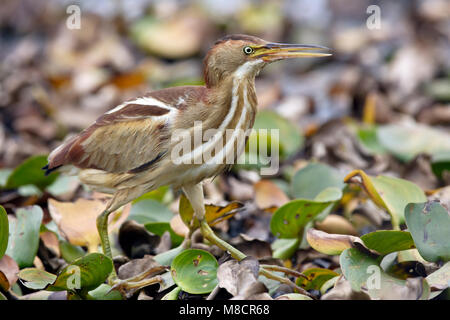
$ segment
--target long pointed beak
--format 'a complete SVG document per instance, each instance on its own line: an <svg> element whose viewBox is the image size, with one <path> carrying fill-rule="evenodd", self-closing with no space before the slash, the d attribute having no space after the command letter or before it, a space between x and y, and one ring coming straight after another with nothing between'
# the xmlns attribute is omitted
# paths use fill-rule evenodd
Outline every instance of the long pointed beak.
<svg viewBox="0 0 450 320"><path fill-rule="evenodd" d="M256 50L254 56L256 58L262 58L266 62L270 62L290 58L315 57L321 57L332 56L331 49L321 46L295 44L268 43L267 43Z"/></svg>

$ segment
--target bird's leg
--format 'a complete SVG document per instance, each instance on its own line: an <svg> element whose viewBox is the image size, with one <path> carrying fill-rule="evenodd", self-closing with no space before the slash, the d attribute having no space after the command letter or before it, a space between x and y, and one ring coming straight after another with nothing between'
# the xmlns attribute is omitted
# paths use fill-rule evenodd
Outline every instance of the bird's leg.
<svg viewBox="0 0 450 320"><path fill-rule="evenodd" d="M205 212L203 190L201 183L195 185L187 186L183 187L183 191L190 202L194 212L194 219L198 219L203 236L213 244L217 245L221 249L230 253L232 257L239 261L245 258L246 255L223 240L218 237L209 226L205 218ZM289 279L277 275L262 266L260 269L259 273L267 278L275 280L289 285L299 292L304 294L309 295L305 290L299 287Z"/></svg>
<svg viewBox="0 0 450 320"><path fill-rule="evenodd" d="M111 212L109 204L108 207L98 216L96 221L97 225L98 232L100 237L103 253L113 261L112 253L108 234L108 218ZM116 278L117 280L117 275L114 267L113 266L113 270L110 276L109 281L109 282L113 282Z"/></svg>
<svg viewBox="0 0 450 320"><path fill-rule="evenodd" d="M203 236L207 239L213 244L224 250L229 252L234 259L241 260L247 256L229 244L225 241L219 238L213 231L208 224L205 218L205 210L204 201L203 188L201 183L193 185L185 186L184 185L183 190L192 207L194 211L194 219L198 220L200 224L200 229Z"/></svg>

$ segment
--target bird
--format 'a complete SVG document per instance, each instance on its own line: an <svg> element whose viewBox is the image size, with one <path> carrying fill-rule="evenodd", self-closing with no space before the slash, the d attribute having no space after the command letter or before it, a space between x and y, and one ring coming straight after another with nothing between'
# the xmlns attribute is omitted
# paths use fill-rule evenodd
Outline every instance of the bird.
<svg viewBox="0 0 450 320"><path fill-rule="evenodd" d="M182 190L194 210L194 219L198 220L202 234L211 242L228 251L237 259L245 258L243 254L215 235L205 220L205 211L202 181L220 174L232 165L225 158L237 159L243 148L224 148L237 143L237 137L232 135L224 144L226 130L247 130L252 128L257 110L257 99L255 89L255 78L266 65L276 61L293 58L331 56L331 50L322 46L269 42L255 36L240 34L233 34L222 37L211 46L203 61L204 86L181 86L161 89L122 103L103 114L94 123L78 134L64 142L48 155L48 164L43 168L48 174L54 171L75 168L80 181L92 189L112 195L105 210L97 217L97 226L104 254L112 259L110 244L108 236L108 215L112 212L142 195L166 184ZM193 138L188 144L189 150L179 156L174 156L180 148L180 136L192 138L199 123L204 131L213 130L214 134L211 138L192 146ZM199 161L207 152L214 161ZM196 161L185 161L190 158Z"/></svg>

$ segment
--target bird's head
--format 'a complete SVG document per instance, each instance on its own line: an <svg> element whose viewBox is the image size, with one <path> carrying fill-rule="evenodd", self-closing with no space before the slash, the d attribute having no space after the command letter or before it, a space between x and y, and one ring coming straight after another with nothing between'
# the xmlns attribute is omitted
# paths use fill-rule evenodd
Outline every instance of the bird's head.
<svg viewBox="0 0 450 320"><path fill-rule="evenodd" d="M314 57L323 57L331 55L330 49L320 46L293 44L271 43L256 37L247 35L237 34L235 35L229 35L219 39L209 51L204 61L204 68L205 80L208 87L218 85L222 79L234 75L242 77L254 77L266 64L276 61L291 58Z"/></svg>

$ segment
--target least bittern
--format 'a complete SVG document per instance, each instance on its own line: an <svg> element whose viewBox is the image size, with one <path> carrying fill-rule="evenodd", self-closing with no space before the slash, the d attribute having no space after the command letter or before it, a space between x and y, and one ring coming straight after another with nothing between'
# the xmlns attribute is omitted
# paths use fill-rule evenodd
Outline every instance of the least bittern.
<svg viewBox="0 0 450 320"><path fill-rule="evenodd" d="M200 223L200 228L205 238L227 251L236 259L243 259L244 255L214 234L204 219L205 213L202 181L206 178L216 176L230 166L225 158L237 159L243 148L225 148L226 145L235 144L238 135L225 136L226 130L246 130L252 128L257 110L257 102L254 83L255 77L263 67L272 62L289 58L312 57L322 57L330 55L325 47L305 45L270 43L256 37L245 35L229 35L217 41L204 58L204 72L205 86L185 86L169 88L153 92L122 104L105 113L92 125L54 150L48 158L47 173L64 166L72 165L79 169L78 174L81 181L95 190L113 194L107 208L96 220L104 253L112 259L107 229L108 215L115 210L145 193L164 185L170 185L182 189L194 209L195 217ZM207 152L211 155L212 149L214 161L204 162L195 161L191 163L173 161L173 152L177 142L172 136L174 132L181 129L194 136L194 124L197 120L201 122L202 130L215 129L215 135L194 148L185 156L193 156L197 159Z"/></svg>

